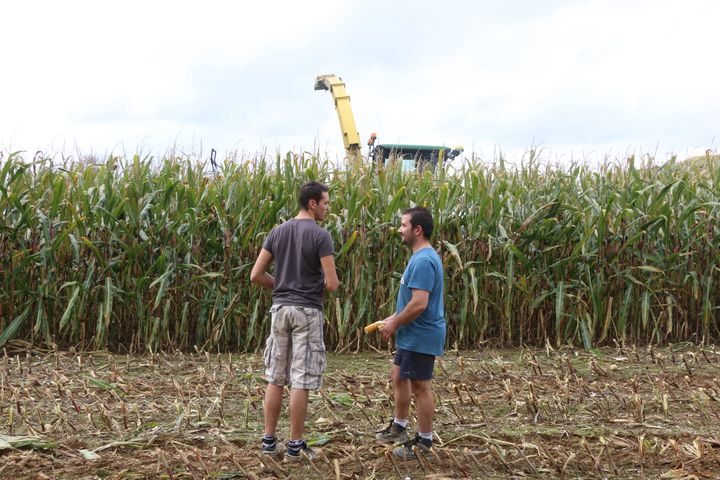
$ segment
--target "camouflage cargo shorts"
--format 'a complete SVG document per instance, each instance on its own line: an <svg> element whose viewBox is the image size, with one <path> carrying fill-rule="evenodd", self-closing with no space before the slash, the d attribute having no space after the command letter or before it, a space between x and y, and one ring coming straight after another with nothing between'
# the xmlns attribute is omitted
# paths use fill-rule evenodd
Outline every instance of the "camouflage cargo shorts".
<svg viewBox="0 0 720 480"><path fill-rule="evenodd" d="M323 312L314 308L295 306L282 306L274 305L270 310L272 317L270 334L267 339L264 352L265 376L267 381L278 386L284 386L289 384L291 388L304 389L319 389L322 384L322 375L326 366L326 354L323 336Z"/></svg>

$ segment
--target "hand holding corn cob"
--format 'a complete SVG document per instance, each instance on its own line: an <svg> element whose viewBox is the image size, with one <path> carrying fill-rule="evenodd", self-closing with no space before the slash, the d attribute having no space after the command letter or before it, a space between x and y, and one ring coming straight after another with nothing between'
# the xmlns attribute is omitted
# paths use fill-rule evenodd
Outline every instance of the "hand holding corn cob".
<svg viewBox="0 0 720 480"><path fill-rule="evenodd" d="M379 320L364 327L364 330L366 334L368 334L373 332L377 330L381 330L384 326L384 320Z"/></svg>

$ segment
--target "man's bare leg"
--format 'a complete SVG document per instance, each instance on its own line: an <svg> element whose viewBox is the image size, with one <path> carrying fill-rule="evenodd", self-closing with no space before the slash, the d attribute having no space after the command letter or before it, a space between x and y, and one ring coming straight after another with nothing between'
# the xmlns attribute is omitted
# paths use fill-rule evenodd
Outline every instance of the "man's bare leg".
<svg viewBox="0 0 720 480"><path fill-rule="evenodd" d="M268 383L265 394L264 407L264 421L265 435L274 437L282 405L283 393L283 387L269 383Z"/></svg>
<svg viewBox="0 0 720 480"><path fill-rule="evenodd" d="M393 365L391 376L393 382L395 399L395 418L399 420L407 420L412 397L411 387L411 383L409 379L400 379L400 367L396 365Z"/></svg>
<svg viewBox="0 0 720 480"><path fill-rule="evenodd" d="M432 393L430 380L411 380L412 389L412 393L415 399L418 428L419 432L427 433L432 432L433 418L435 405Z"/></svg>
<svg viewBox="0 0 720 480"><path fill-rule="evenodd" d="M304 426L308 408L309 390L305 389L298 389L292 388L290 395L290 440L300 440L303 438Z"/></svg>

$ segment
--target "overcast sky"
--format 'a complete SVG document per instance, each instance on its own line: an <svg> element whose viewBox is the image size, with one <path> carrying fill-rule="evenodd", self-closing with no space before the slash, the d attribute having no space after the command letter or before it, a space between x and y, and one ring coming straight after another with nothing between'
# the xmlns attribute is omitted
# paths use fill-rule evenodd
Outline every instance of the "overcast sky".
<svg viewBox="0 0 720 480"><path fill-rule="evenodd" d="M346 82L362 143L375 130L381 142L462 145L468 154L490 161L501 151L513 158L534 145L542 147L547 159L623 158L627 153L685 156L717 148L720 134L720 71L718 25L720 2L709 0L539 1L271 1L73 1L11 0L0 3L0 46L3 65L0 80L0 150L60 154L151 153L159 157L174 145L178 151L206 157L212 147L222 155L234 151L251 155L264 151L320 151L334 159L342 156L342 140L330 93L312 90L316 74L336 73Z"/></svg>

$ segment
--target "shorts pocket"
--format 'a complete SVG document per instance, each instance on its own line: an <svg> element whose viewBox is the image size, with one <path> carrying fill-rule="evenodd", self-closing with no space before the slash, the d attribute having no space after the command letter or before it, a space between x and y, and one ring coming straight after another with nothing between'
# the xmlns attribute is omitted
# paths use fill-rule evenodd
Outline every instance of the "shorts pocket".
<svg viewBox="0 0 720 480"><path fill-rule="evenodd" d="M311 343L308 347L307 360L306 365L308 374L315 376L321 376L325 370L327 361L326 358L326 351L324 343Z"/></svg>
<svg viewBox="0 0 720 480"><path fill-rule="evenodd" d="M274 354L275 341L273 337L269 336L266 341L266 345L264 351L264 363L266 368L270 368L271 364Z"/></svg>

